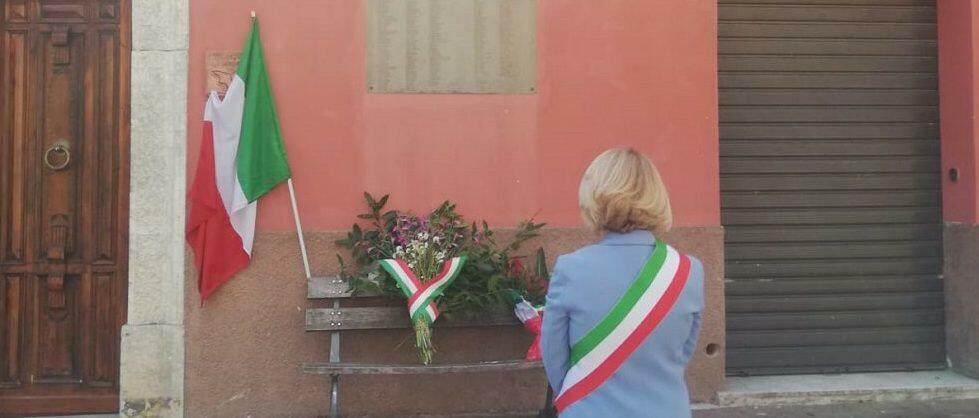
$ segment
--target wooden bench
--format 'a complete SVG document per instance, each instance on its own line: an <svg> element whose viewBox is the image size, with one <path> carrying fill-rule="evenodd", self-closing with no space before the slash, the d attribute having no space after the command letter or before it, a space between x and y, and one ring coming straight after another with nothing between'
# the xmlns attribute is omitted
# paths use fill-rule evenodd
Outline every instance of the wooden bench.
<svg viewBox="0 0 979 418"><path fill-rule="evenodd" d="M310 308L306 310L306 332L330 332L330 344L329 361L302 364L303 373L329 375L331 379L330 402L330 417L339 417L338 393L340 376L357 374L378 375L434 374L516 371L542 368L540 362L531 362L520 359L470 363L425 365L417 364L383 364L342 362L340 355L341 332L351 330L406 329L411 327L405 306L349 307L341 306L340 300L354 298L346 282L336 277L314 277L309 280L307 298L313 300L332 300L332 308ZM440 319L436 324L437 328L457 327L520 325L512 312L501 311L481 318L477 321ZM545 407L539 413L539 417L556 417L551 403L552 393L548 386Z"/></svg>

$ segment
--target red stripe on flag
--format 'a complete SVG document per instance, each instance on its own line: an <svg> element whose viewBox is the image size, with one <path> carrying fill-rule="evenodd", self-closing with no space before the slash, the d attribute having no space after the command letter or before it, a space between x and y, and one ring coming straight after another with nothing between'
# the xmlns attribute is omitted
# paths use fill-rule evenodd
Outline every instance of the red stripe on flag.
<svg viewBox="0 0 979 418"><path fill-rule="evenodd" d="M199 158L194 180L188 195L189 210L187 223L186 238L195 254L195 263L198 273L198 286L202 301L211 295L216 289L249 264L249 256L244 250L241 239L231 224L229 216L225 208L216 184L213 127L211 121L204 121L204 125Z"/></svg>
<svg viewBox="0 0 979 418"><path fill-rule="evenodd" d="M602 384L622 365L671 310L683 289L689 275L690 261L687 256L681 254L681 260L673 280L658 303L640 324L610 356L591 373L555 400L555 406L559 412L563 410L570 405L586 396Z"/></svg>

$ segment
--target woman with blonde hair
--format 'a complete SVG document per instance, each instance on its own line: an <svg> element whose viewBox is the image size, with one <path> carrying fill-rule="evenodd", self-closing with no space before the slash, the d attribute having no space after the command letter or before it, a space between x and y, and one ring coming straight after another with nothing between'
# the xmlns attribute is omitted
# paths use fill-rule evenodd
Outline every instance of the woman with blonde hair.
<svg viewBox="0 0 979 418"><path fill-rule="evenodd" d="M559 257L553 272L544 310L542 332L543 361L548 379L556 395L555 404L561 417L647 417L690 418L689 398L684 378L684 370L694 351L700 327L700 313L703 307L703 267L699 260L680 253L657 237L671 228L672 216L667 190L656 168L646 157L632 149L611 149L599 155L585 171L579 190L579 205L586 225L604 236L600 242Z"/></svg>

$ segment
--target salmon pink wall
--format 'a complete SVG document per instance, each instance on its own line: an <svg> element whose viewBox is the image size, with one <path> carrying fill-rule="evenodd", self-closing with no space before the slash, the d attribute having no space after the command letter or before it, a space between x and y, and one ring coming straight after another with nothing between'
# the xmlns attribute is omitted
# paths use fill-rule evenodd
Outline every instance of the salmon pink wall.
<svg viewBox="0 0 979 418"><path fill-rule="evenodd" d="M265 49L305 228L313 231L346 228L362 208L361 192L391 193L393 205L424 212L446 198L456 201L467 217L487 219L492 225L507 226L531 216L556 226L579 226L576 191L580 174L596 154L611 146L633 146L650 155L661 169L670 188L677 226L719 226L715 0L541 0L538 5L538 95L380 95L365 92L364 0L196 0L190 3L191 28L188 141L190 173L196 165L205 92L204 56L207 51L239 51L248 28L248 11L254 9L260 18ZM260 202L259 229L288 231L292 226L286 189L282 186Z"/></svg>
<svg viewBox="0 0 979 418"><path fill-rule="evenodd" d="M979 108L976 78L979 67L979 54L977 38L979 34L979 0L954 1L938 1L938 19L942 161L943 171L943 202L944 218L946 222L976 223L979 218L979 203L976 180L978 153L976 140L979 129L976 112ZM948 171L955 167L959 173L959 181L952 183L949 178Z"/></svg>

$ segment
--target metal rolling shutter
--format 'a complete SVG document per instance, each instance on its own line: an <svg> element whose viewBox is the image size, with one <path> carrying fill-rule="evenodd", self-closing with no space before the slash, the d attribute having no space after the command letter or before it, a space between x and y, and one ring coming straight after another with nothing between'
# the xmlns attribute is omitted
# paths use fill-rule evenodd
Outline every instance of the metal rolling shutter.
<svg viewBox="0 0 979 418"><path fill-rule="evenodd" d="M726 228L727 360L729 374L763 374L920 369L944 366L940 174L935 0L719 0L719 55L722 221Z"/></svg>

